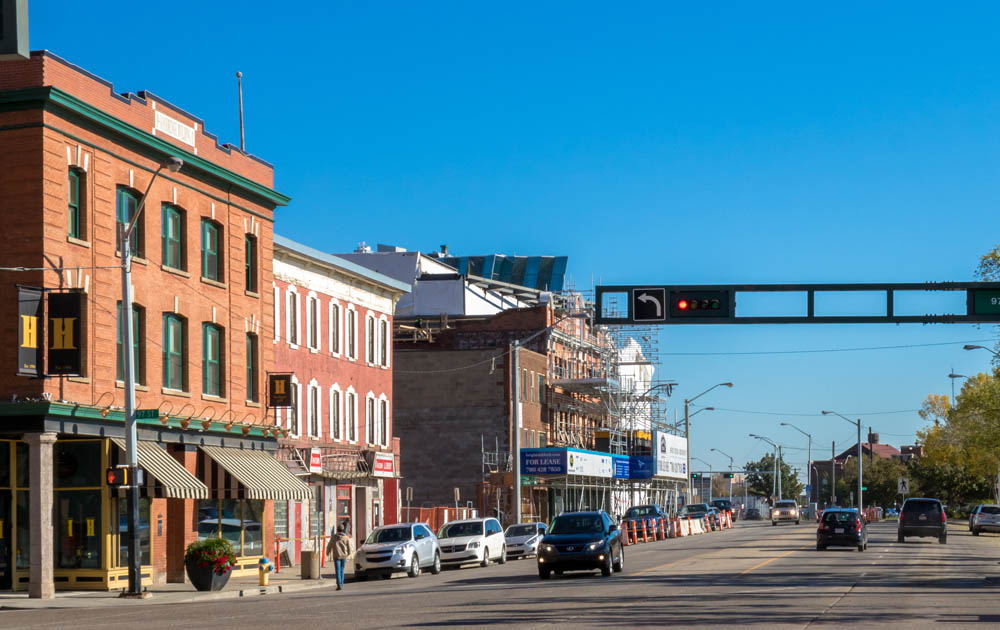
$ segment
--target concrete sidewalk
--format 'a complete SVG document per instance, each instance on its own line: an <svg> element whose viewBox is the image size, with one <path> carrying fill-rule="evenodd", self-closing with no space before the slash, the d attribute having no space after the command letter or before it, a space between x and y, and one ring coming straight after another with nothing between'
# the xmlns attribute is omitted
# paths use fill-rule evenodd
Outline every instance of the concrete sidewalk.
<svg viewBox="0 0 1000 630"><path fill-rule="evenodd" d="M13 610L71 608L85 608L186 603L253 597L325 588L333 589L337 586L332 565L323 569L321 579L305 580L300 577L299 567L291 567L279 573L271 573L268 587L260 587L256 576L231 578L222 591L212 592L198 592L188 583L172 583L147 586L146 591L152 595L146 599L127 599L119 597L120 591L57 591L54 599L33 599L28 597L27 592L9 593L0 593L0 610Z"/></svg>

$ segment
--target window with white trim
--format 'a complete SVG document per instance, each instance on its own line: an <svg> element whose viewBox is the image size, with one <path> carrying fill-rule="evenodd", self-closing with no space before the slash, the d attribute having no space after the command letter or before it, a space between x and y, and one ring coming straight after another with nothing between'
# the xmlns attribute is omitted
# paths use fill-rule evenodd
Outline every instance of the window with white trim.
<svg viewBox="0 0 1000 630"><path fill-rule="evenodd" d="M366 397L366 442L372 445L376 444L377 440L376 405L376 400L373 394L369 393Z"/></svg>
<svg viewBox="0 0 1000 630"><path fill-rule="evenodd" d="M391 345L391 341L389 337L389 326L387 318L383 315L379 319L379 363L382 368L387 368L389 364L389 352Z"/></svg>
<svg viewBox="0 0 1000 630"><path fill-rule="evenodd" d="M333 440L338 441L343 439L342 393L338 385L334 384L331 388L330 393L330 429L329 434Z"/></svg>
<svg viewBox="0 0 1000 630"><path fill-rule="evenodd" d="M292 346L297 347L299 343L299 313L300 311L299 296L294 286L290 286L286 292L286 340Z"/></svg>
<svg viewBox="0 0 1000 630"><path fill-rule="evenodd" d="M391 435L389 423L388 406L388 400L384 394L379 397L379 425L380 444L384 447L388 446L389 436Z"/></svg>
<svg viewBox="0 0 1000 630"><path fill-rule="evenodd" d="M346 395L346 403L345 410L347 430L347 438L349 442L353 443L357 442L357 396L352 386L349 388Z"/></svg>
<svg viewBox="0 0 1000 630"><path fill-rule="evenodd" d="M341 339L342 335L341 316L341 311L339 303L335 300L331 299L329 306L329 322L328 326L329 332L329 346L331 354L335 356L339 356L341 351Z"/></svg>
<svg viewBox="0 0 1000 630"><path fill-rule="evenodd" d="M291 401L292 405L287 410L287 416L288 428L291 434L296 437L301 434L300 419L301 399L300 401L301 388L297 379L293 374L291 388Z"/></svg>
<svg viewBox="0 0 1000 630"><path fill-rule="evenodd" d="M366 317L366 355L365 359L367 364L372 365L375 363L376 355L376 341L375 320L373 315L369 313Z"/></svg>
<svg viewBox="0 0 1000 630"><path fill-rule="evenodd" d="M280 340L280 334L281 328L280 324L281 320L281 308L282 302L280 289L277 285L273 285L274 301L273 299L274 319L274 341L276 342Z"/></svg>
<svg viewBox="0 0 1000 630"><path fill-rule="evenodd" d="M346 355L352 361L357 359L356 349L357 341L357 313L353 305L348 305L346 313Z"/></svg>
<svg viewBox="0 0 1000 630"><path fill-rule="evenodd" d="M319 438L320 436L321 415L320 394L320 387L314 378L310 383L308 390L309 392L308 403L309 433L310 437Z"/></svg>
<svg viewBox="0 0 1000 630"><path fill-rule="evenodd" d="M311 292L307 298L306 328L307 326L306 336L308 347L312 350L317 352L320 347L320 332L319 309L319 301L314 292Z"/></svg>

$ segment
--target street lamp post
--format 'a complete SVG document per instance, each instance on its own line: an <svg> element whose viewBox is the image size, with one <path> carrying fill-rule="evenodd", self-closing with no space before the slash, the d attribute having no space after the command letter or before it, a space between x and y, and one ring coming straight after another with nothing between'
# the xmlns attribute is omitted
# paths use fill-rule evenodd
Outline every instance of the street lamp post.
<svg viewBox="0 0 1000 630"><path fill-rule="evenodd" d="M723 386L733 388L733 382L725 382L714 385L701 393L689 399L687 397L684 401L685 430L687 458L687 473L688 477L687 490L687 503L692 503L692 498L690 476L691 467L690 464L691 459L690 455L691 451L690 436L690 418L692 414L689 413L689 407L690 403L718 387Z"/></svg>
<svg viewBox="0 0 1000 630"><path fill-rule="evenodd" d="M521 415L520 394L518 385L520 381L519 354L519 348L523 345L554 327L564 320L572 318L583 319L588 317L587 312L575 312L563 316L544 328L521 340L514 340L511 345L512 383L511 391L513 411L513 437L512 441L513 449L513 467L512 474L514 489L514 523L520 523L522 519L521 507L521 476L520 472L521 428Z"/></svg>
<svg viewBox="0 0 1000 630"><path fill-rule="evenodd" d="M778 466L779 454L779 446L773 441L766 437L754 434L750 434L750 437L764 441L772 445L774 451L772 481L772 505L776 495L776 490L779 496L781 494L779 472Z"/></svg>
<svg viewBox="0 0 1000 630"><path fill-rule="evenodd" d="M127 464L129 469L129 482L127 487L128 571L128 596L141 597L141 568L140 543L138 527L139 517L137 438L135 411L135 378L133 324L133 297L131 279L131 260L132 254L129 239L142 213L150 190L157 177L164 168L171 172L176 172L185 164L180 158L168 157L155 171L140 201L132 218L126 217L120 226L120 241L122 282L122 313L121 322L123 338L123 350L126 430L125 435Z"/></svg>
<svg viewBox="0 0 1000 630"><path fill-rule="evenodd" d="M855 424L857 428L857 455L858 465L857 463L858 473L857 487L858 493L858 504L859 515L863 509L862 490L863 486L862 477L862 462L861 423L860 419L855 421L850 419L835 411L827 410L823 410L822 415L835 415L850 423Z"/></svg>
<svg viewBox="0 0 1000 630"><path fill-rule="evenodd" d="M812 439L811 434L807 433L791 423L781 422L780 426L787 426L794 429L807 436L808 442L808 459L807 472L808 484L810 487L809 498L811 503L812 493L812 474L811 443ZM818 492L817 497L818 499Z"/></svg>
<svg viewBox="0 0 1000 630"><path fill-rule="evenodd" d="M711 448L710 450L718 453L724 456L729 458L730 462L730 475L734 474L733 473L733 468L734 458L726 453L725 453L720 450L715 448ZM732 475L729 479L729 497L730 503L732 500L732 492L733 478Z"/></svg>
<svg viewBox="0 0 1000 630"><path fill-rule="evenodd" d="M953 407L955 403L955 379L962 378L968 379L969 377L965 375L953 373L949 373L947 378L951 379L951 392L952 396L951 401Z"/></svg>

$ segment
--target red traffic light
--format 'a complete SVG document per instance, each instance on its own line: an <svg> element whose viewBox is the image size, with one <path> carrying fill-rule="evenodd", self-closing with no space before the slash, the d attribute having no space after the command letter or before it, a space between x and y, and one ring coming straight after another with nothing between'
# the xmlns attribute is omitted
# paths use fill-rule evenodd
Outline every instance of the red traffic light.
<svg viewBox="0 0 1000 630"><path fill-rule="evenodd" d="M687 310L689 307L689 302L683 299L679 301L678 300L677 307L679 310Z"/></svg>
<svg viewBox="0 0 1000 630"><path fill-rule="evenodd" d="M128 476L128 468L123 466L119 467L108 468L106 474L106 480L108 485L114 487L128 485L129 481Z"/></svg>
<svg viewBox="0 0 1000 630"><path fill-rule="evenodd" d="M715 319L728 318L730 314L730 297L728 292L723 290L670 291L670 316L688 318L710 318Z"/></svg>

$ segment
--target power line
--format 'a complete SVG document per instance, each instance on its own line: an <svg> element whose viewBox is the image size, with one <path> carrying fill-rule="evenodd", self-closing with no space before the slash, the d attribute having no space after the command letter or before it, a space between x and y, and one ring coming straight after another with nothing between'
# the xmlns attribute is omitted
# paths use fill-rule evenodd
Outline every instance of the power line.
<svg viewBox="0 0 1000 630"><path fill-rule="evenodd" d="M718 411L724 411L732 413L738 413L754 415L763 415L785 417L820 417L824 414L818 413L795 413L779 412L759 411L745 410L717 407L712 407ZM886 411L857 413L849 413L844 415L863 417L869 416L886 415L909 413L914 413L920 411L917 409L905 409L901 410ZM691 406L702 407L701 405L693 405Z"/></svg>
<svg viewBox="0 0 1000 630"><path fill-rule="evenodd" d="M983 339L979 340L945 342L883 346L840 348L806 349L798 350L763 351L739 351L717 352L664 352L660 355L671 356L749 356L772 355L807 354L848 352L905 349L981 343L994 342L994 339Z"/></svg>

